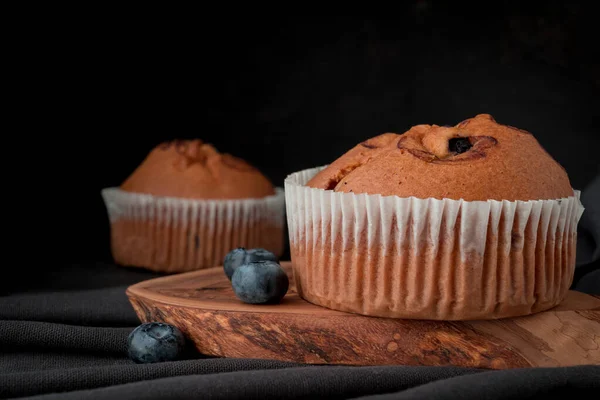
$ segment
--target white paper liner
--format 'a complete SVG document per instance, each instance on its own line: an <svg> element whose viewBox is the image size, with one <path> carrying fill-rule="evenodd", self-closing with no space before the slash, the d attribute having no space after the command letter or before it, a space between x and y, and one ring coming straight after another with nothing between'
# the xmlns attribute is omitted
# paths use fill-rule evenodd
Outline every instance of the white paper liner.
<svg viewBox="0 0 600 400"><path fill-rule="evenodd" d="M425 199L337 192L303 186L325 166L293 173L284 181L293 270L299 295L306 300L325 307L367 315L398 318L449 320L491 319L530 314L551 308L563 300L572 282L576 255L577 224L583 211L579 191L574 191L574 197L554 200L516 201L477 201Z"/></svg>
<svg viewBox="0 0 600 400"><path fill-rule="evenodd" d="M283 189L277 187L274 195L259 199L201 200L158 196L128 192L115 187L103 189L101 193L107 209L111 228L111 246L113 257L117 263L122 265L142 267L156 271L169 273L190 271L221 265L226 254L236 247L256 248L261 247L271 251L279 256L283 253L285 213L285 197Z"/></svg>

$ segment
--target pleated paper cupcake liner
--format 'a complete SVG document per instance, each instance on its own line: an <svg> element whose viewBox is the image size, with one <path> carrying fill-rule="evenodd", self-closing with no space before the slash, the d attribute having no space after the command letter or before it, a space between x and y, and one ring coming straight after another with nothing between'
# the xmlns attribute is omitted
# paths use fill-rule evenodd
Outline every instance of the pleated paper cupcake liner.
<svg viewBox="0 0 600 400"><path fill-rule="evenodd" d="M285 198L283 189L277 187L275 195L260 199L204 200L163 197L128 192L113 187L102 190L102 194L109 216L111 231L111 248L113 257L118 264L128 266L141 267L159 272L176 273L202 269L221 265L226 254L235 247L253 248L262 247L280 256L284 250Z"/></svg>
<svg viewBox="0 0 600 400"><path fill-rule="evenodd" d="M491 319L531 314L554 307L564 299L573 280L576 253L577 225L583 211L577 190L572 197L552 200L518 201L475 201L404 198L392 196L345 193L307 187L306 183L323 167L293 173L285 180L285 193L293 270L299 295L309 302L333 309L372 316L415 319L452 320Z"/></svg>

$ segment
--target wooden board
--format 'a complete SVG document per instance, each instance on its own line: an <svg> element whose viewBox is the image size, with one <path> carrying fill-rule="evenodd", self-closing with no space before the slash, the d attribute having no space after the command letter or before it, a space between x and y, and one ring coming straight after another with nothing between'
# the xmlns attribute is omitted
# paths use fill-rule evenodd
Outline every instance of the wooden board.
<svg viewBox="0 0 600 400"><path fill-rule="evenodd" d="M243 303L236 298L221 267L158 278L135 284L127 289L127 294L141 322L162 321L178 326L202 354L223 357L271 359L313 364L378 365L422 365L439 366L450 365L494 369L502 369L535 366L563 366L587 364L600 364L600 298L572 291L564 302L553 310L530 316L502 320L459 322L404 320L369 317L327 309L306 302L297 295L292 280L289 292L280 305L251 305ZM290 262L282 264L291 277Z"/></svg>

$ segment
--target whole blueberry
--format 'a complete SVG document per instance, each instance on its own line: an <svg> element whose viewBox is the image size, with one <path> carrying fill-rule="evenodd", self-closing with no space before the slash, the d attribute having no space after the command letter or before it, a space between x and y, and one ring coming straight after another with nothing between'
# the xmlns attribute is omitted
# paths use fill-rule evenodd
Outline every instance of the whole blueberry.
<svg viewBox="0 0 600 400"><path fill-rule="evenodd" d="M242 265L235 270L232 279L232 286L235 294L242 302L253 304L270 304L279 303L287 293L289 286L289 280L287 275L278 263L273 261L267 260L247 263Z"/></svg>
<svg viewBox="0 0 600 400"><path fill-rule="evenodd" d="M231 280L234 272L241 265L259 261L271 261L278 262L278 258L274 253L262 248L257 248L247 249L240 247L229 252L226 256L223 264L224 270L229 280Z"/></svg>
<svg viewBox="0 0 600 400"><path fill-rule="evenodd" d="M155 322L151 322L142 324L134 329L130 334L128 338L128 355L135 363L152 363L177 360L182 355L185 350L185 338L181 331L176 327L165 323Z"/></svg>
<svg viewBox="0 0 600 400"><path fill-rule="evenodd" d="M230 281L234 272L239 266L243 264L247 253L245 248L240 247L230 251L225 257L223 265L225 273Z"/></svg>

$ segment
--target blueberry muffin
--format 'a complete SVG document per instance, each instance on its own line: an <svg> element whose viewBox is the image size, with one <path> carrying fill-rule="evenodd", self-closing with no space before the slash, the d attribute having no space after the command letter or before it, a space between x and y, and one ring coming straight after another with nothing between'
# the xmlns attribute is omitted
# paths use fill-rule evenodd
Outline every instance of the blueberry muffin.
<svg viewBox="0 0 600 400"><path fill-rule="evenodd" d="M453 126L416 125L403 134L387 133L362 142L327 166L298 172L289 176L285 182L293 268L299 294L310 302L334 309L384 317L446 320L489 319L531 314L556 306L565 296L573 278L578 220L583 212L578 192L572 189L567 173L542 147L530 132L497 123L489 114L481 114Z"/></svg>
<svg viewBox="0 0 600 400"><path fill-rule="evenodd" d="M260 171L242 159L218 151L211 145L197 140L178 140L160 144L153 149L143 161L119 187L105 188L102 193L110 217L112 255L118 264L145 268L168 273L188 271L220 265L228 251L237 247L261 247L280 255L283 250L284 199L283 190L275 187Z"/></svg>

